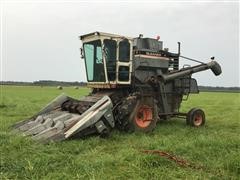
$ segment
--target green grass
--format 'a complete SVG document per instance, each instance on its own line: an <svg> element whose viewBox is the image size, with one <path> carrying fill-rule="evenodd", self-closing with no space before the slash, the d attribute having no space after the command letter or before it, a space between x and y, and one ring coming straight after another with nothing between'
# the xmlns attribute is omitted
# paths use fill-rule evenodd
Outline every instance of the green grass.
<svg viewBox="0 0 240 180"><path fill-rule="evenodd" d="M153 133L147 134L136 133L128 134L114 130L109 138L105 139L97 137L91 137L83 140L81 139L43 145L33 141L29 138L25 138L20 135L13 134L9 128L13 123L26 118L32 115L41 109L41 107L58 95L63 92L76 98L88 94L89 89L83 88L77 90L71 87L58 90L54 87L29 87L1 86L1 99L0 103L1 123L0 127L1 161L1 170L0 179L239 179L240 175L240 101L240 93L209 93L205 92L198 95L191 95L188 101L182 103L182 111L187 111L193 107L197 106L204 109L207 117L206 126L199 128L192 128L185 125L185 120L175 118L170 121L159 123L157 127ZM157 155L149 155L139 152L147 149L163 150L172 153L197 165L205 167L201 170L181 167L175 163Z"/></svg>

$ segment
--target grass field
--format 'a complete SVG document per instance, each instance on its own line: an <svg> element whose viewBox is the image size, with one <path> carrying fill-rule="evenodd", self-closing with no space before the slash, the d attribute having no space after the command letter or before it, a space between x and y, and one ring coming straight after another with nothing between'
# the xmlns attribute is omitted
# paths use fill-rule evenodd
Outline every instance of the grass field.
<svg viewBox="0 0 240 180"><path fill-rule="evenodd" d="M130 134L123 133L115 130L109 138L105 139L97 137L91 137L84 140L75 140L67 141L45 145L34 142L27 138L13 134L9 128L13 123L31 116L52 99L63 92L76 98L88 94L89 89L83 88L77 90L71 87L58 90L54 87L29 87L1 86L1 97L0 106L1 124L0 128L1 160L1 170L0 179L211 179L239 179L240 175L240 93L201 93L198 95L191 95L188 100L182 104L181 111L187 111L191 108L197 106L204 109L207 117L206 126L199 128L192 128L185 125L185 121L180 119L159 123L156 129L153 133L147 134L134 133ZM139 151L148 149L161 150L172 153L195 164L204 168L200 170L193 169L189 167L182 167L173 162L159 156L144 154Z"/></svg>

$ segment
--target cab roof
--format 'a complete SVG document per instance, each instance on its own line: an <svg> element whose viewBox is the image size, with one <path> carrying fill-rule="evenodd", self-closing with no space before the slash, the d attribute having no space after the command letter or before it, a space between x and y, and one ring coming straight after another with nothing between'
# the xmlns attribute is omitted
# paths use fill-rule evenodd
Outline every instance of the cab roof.
<svg viewBox="0 0 240 180"><path fill-rule="evenodd" d="M124 38L129 39L133 39L133 38L120 35L108 33L95 31L95 32L90 33L79 36L80 39L82 40L86 38L86 37L95 36L104 36L116 38L121 38L126 39Z"/></svg>

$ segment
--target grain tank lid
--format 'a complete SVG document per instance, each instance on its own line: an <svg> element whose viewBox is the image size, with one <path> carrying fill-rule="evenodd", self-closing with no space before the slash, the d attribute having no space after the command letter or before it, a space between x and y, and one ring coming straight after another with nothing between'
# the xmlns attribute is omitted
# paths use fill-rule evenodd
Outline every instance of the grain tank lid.
<svg viewBox="0 0 240 180"><path fill-rule="evenodd" d="M99 32L97 31L95 32L94 32L86 34L79 36L80 40L82 40L88 37L93 36L103 36L115 38L119 38L126 39L124 38L132 40L133 38L125 36L114 34L107 33L103 32Z"/></svg>

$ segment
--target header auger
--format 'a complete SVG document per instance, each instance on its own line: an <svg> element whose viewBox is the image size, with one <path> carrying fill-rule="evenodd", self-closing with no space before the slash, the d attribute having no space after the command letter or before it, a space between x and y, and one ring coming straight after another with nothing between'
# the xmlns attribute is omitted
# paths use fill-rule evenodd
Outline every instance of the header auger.
<svg viewBox="0 0 240 180"><path fill-rule="evenodd" d="M118 35L99 32L96 32L80 36L83 46L81 49L82 58L84 58L87 78L87 85L92 88L92 92L87 96L77 100L64 95L59 96L34 116L28 119L14 125L15 130L23 133L23 134L41 142L58 141L70 138L81 137L93 134L98 134L102 136L107 136L114 127L126 131L135 131L148 132L154 130L158 121L169 119L175 116L185 116L187 124L196 127L204 125L205 121L205 114L201 109L193 108L187 113L178 112L184 96L188 96L191 93L199 93L197 81L190 76L194 73L211 69L216 76L221 75L221 67L217 62L212 60L207 63L200 63L199 65L186 67L179 69L180 49L180 43L178 43L178 53L169 52L167 48L163 48L163 42L158 39L146 38L141 37L133 38Z"/></svg>

